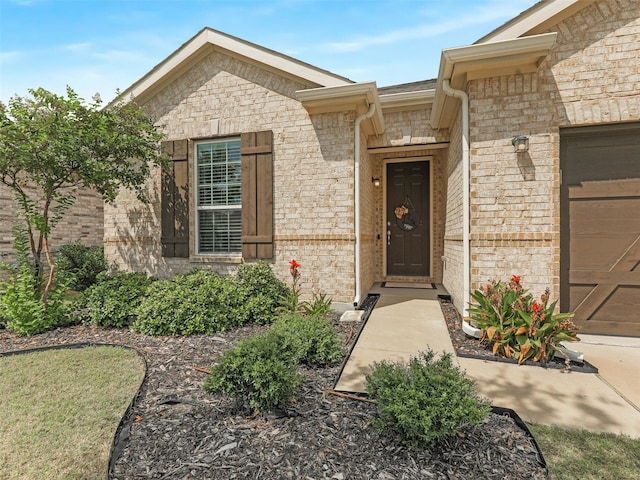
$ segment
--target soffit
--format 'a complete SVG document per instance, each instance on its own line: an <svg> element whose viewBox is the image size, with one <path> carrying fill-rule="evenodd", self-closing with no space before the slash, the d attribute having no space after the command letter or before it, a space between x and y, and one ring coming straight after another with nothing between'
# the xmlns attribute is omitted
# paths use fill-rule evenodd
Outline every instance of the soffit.
<svg viewBox="0 0 640 480"><path fill-rule="evenodd" d="M557 33L544 34L449 49L442 51L438 80L431 117L431 127L436 128L446 128L450 126L454 118L458 100L447 96L442 89L442 82L447 79L453 89L465 90L468 81L475 79L486 78L494 76L509 75L536 71L542 61L547 55L555 43Z"/></svg>
<svg viewBox="0 0 640 480"><path fill-rule="evenodd" d="M295 80L311 87L347 85L352 84L351 80L312 66L308 64L279 53L209 28L204 28L135 83L120 94L119 98L128 99L132 97L139 103L143 103L170 82L174 80L198 62L215 50L250 63L258 65L264 69Z"/></svg>
<svg viewBox="0 0 640 480"><path fill-rule="evenodd" d="M382 109L386 111L397 110L407 110L421 108L428 108L433 103L436 90L434 89L428 89L430 90L425 90L387 94L382 94L379 96Z"/></svg>
<svg viewBox="0 0 640 480"><path fill-rule="evenodd" d="M375 82L363 82L346 85L300 90L296 92L297 98L310 114L328 113L354 110L357 116L367 113L371 105L375 105L374 115L362 122L363 130L369 135L379 135L383 133L385 128L380 99Z"/></svg>

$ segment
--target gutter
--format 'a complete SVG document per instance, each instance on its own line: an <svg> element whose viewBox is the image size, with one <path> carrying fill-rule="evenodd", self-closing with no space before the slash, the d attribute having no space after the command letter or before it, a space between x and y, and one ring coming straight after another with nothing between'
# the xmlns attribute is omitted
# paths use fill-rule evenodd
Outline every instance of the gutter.
<svg viewBox="0 0 640 480"><path fill-rule="evenodd" d="M367 112L359 116L355 119L354 146L354 198L355 238L355 295L352 306L356 307L360 304L361 277L360 272L361 256L359 246L360 248L360 155L361 151L360 144L360 125L363 120L371 117L375 112L376 103L371 103Z"/></svg>
<svg viewBox="0 0 640 480"><path fill-rule="evenodd" d="M470 136L469 113L469 98L465 91L451 88L449 79L442 80L442 87L443 91L446 95L455 97L461 99L462 117L462 144L463 178L462 182L463 196L463 297L462 302L463 318L468 316L468 304L470 293L470 200Z"/></svg>

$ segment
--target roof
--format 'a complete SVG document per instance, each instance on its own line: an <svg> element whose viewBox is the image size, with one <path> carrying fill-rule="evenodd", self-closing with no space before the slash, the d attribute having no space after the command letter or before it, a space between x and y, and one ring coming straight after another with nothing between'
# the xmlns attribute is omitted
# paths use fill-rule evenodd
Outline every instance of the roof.
<svg viewBox="0 0 640 480"><path fill-rule="evenodd" d="M134 97L139 103L143 103L147 99L168 83L176 78L197 62L213 51L219 51L251 63L259 65L265 69L296 80L312 88L327 86L336 86L354 84L351 80L277 52L212 29L206 26L193 37L186 42L140 79L121 93L120 98Z"/></svg>
<svg viewBox="0 0 640 480"><path fill-rule="evenodd" d="M544 33L550 27L558 23L594 2L596 0L541 0L517 16L475 42L474 44L478 44L510 39Z"/></svg>
<svg viewBox="0 0 640 480"><path fill-rule="evenodd" d="M379 87L377 92L381 95L384 95L400 93L413 92L418 91L435 89L437 83L437 79L428 79L430 80L425 80L388 86L384 87Z"/></svg>
<svg viewBox="0 0 640 480"><path fill-rule="evenodd" d="M442 51L436 90L430 122L433 128L448 128L454 118L458 103L457 99L447 96L443 90L443 83L448 82L453 89L465 90L468 80L529 72L534 72L555 44L557 33L546 33L552 25L556 24L591 4L596 0L542 0L513 19L469 46L447 49Z"/></svg>

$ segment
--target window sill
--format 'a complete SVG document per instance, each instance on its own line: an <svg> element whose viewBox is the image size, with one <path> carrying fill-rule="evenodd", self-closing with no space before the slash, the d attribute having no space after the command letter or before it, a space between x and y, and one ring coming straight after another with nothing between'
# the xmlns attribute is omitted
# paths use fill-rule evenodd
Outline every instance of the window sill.
<svg viewBox="0 0 640 480"><path fill-rule="evenodd" d="M239 253L238 255L202 255L194 256L190 257L190 263L201 264L210 264L214 263L225 264L242 264L242 257Z"/></svg>

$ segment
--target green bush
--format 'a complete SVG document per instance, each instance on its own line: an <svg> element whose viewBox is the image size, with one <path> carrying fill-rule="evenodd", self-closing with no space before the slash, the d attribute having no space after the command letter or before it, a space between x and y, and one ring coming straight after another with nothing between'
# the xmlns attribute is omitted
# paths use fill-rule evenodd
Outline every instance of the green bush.
<svg viewBox="0 0 640 480"><path fill-rule="evenodd" d="M283 349L291 353L299 362L311 366L324 366L340 360L343 356L340 339L332 325L327 319L315 316L304 316L298 313L292 313L284 315L276 321L272 328L273 333L282 336Z"/></svg>
<svg viewBox="0 0 640 480"><path fill-rule="evenodd" d="M150 286L144 299L136 310L137 317L131 328L136 331L152 336L171 335L209 334L228 330L246 324L250 317L249 308L245 305L246 295L242 289L237 288L236 282L231 278L225 278L212 271L198 269L185 274L176 275L173 280L160 280Z"/></svg>
<svg viewBox="0 0 640 480"><path fill-rule="evenodd" d="M111 276L103 272L97 275L96 283L84 291L81 300L81 306L85 309L87 322L103 327L115 327L120 328L129 325L135 317L135 310L146 294L149 286L154 282L154 278L148 277L145 273L131 272L117 272Z"/></svg>
<svg viewBox="0 0 640 480"><path fill-rule="evenodd" d="M287 285L276 277L268 263L262 261L257 263L240 265L235 276L237 288L241 289L242 293L245 297L245 306L248 317L248 321L253 324L268 324L273 322L277 316L277 308L281 297L288 289Z"/></svg>
<svg viewBox="0 0 640 480"><path fill-rule="evenodd" d="M283 349L282 336L270 332L266 334L254 336L242 341L233 349L225 354L219 362L211 368L211 374L204 383L204 390L210 393L216 393L230 396L244 406L260 411L266 411L276 408L284 408L296 394L302 382L303 377L297 373L297 362L293 355Z"/></svg>
<svg viewBox="0 0 640 480"><path fill-rule="evenodd" d="M57 275L55 282L49 291L45 306L41 294L41 284L42 280L37 274L35 267L30 261L26 233L22 230L14 228L14 247L17 258L17 263L16 267L3 266L8 272L8 277L0 283L0 318L6 328L21 336L28 336L38 334L62 325L66 321L67 307L65 303L65 293L69 282L62 273Z"/></svg>
<svg viewBox="0 0 640 480"><path fill-rule="evenodd" d="M78 242L63 245L60 249L59 256L56 261L56 266L59 274L63 272L69 278L74 278L69 287L78 291L83 291L92 285L96 283L98 274L106 271L107 267L103 247L87 247L82 245Z"/></svg>
<svg viewBox="0 0 640 480"><path fill-rule="evenodd" d="M411 359L408 364L385 362L375 363L373 371L366 375L367 392L377 403L378 416L373 422L380 432L388 432L398 437L402 444L411 448L427 448L437 439L455 434L459 429L467 424L478 424L487 417L490 407L487 402L479 397L476 391L474 382L463 375L458 368L453 365L451 355L446 353L436 359L434 354L430 349Z"/></svg>

